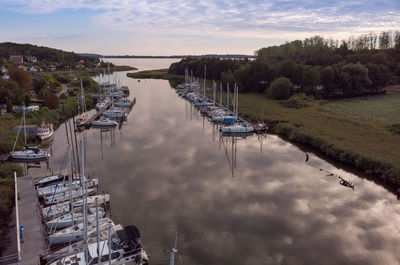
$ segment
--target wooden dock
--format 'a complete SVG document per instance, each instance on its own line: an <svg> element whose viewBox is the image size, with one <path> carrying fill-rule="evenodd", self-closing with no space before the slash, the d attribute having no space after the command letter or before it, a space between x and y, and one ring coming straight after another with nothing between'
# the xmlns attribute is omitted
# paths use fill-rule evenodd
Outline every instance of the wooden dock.
<svg viewBox="0 0 400 265"><path fill-rule="evenodd" d="M103 112L110 107L111 103L110 101L108 104L98 111L87 120L85 124L85 127L88 128L90 127L93 121L100 117Z"/></svg>
<svg viewBox="0 0 400 265"><path fill-rule="evenodd" d="M44 233L42 229L38 199L35 190L31 176L18 177L18 189L20 194L19 209L19 224L24 226L23 235L23 239L21 243L21 261L18 263L21 265L28 264L26 265L39 264L39 256L47 247L45 242Z"/></svg>

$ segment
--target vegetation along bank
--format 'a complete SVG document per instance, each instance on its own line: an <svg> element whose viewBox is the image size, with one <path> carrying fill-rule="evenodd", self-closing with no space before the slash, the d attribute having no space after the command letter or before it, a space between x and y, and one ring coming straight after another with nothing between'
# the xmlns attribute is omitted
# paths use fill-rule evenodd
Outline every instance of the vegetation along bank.
<svg viewBox="0 0 400 265"><path fill-rule="evenodd" d="M364 35L341 42L316 36L302 41L298 40L278 46L263 48L256 52L257 57L254 61L244 60L224 60L213 58L205 58L201 59L187 58L171 65L168 71L160 70L144 73L139 72L132 76L138 78L166 78L178 75L183 76L186 68L196 76L204 77L204 70L206 65L208 79L213 79L224 84L238 84L240 93L239 106L240 114L253 121L263 120L268 123L272 131L291 141L310 146L337 160L356 167L374 176L395 184L400 185L400 151L397 147L400 143L400 93L393 89L387 92L386 87L393 84L394 89L400 82L400 32L384 32L378 35L374 34Z"/></svg>

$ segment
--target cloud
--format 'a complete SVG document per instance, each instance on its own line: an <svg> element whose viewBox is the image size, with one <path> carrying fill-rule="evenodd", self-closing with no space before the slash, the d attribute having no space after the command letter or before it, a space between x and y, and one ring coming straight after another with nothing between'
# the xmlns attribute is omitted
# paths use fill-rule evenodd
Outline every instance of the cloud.
<svg viewBox="0 0 400 265"><path fill-rule="evenodd" d="M346 37L350 35L399 28L400 24L399 2L387 0L376 3L367 0L353 1L326 1L306 0L284 1L233 1L221 0L217 1L207 0L192 1L180 0L149 1L139 0L102 0L98 1L90 0L60 0L56 1L44 0L13 1L7 0L0 0L0 3L8 4L8 8L17 12L40 14L52 13L64 9L74 9L78 10L84 8L98 11L98 14L89 18L92 23L100 27L115 30L152 34L202 35L206 34L222 37L284 38L289 39L306 37L315 34L320 34L335 37L341 36Z"/></svg>

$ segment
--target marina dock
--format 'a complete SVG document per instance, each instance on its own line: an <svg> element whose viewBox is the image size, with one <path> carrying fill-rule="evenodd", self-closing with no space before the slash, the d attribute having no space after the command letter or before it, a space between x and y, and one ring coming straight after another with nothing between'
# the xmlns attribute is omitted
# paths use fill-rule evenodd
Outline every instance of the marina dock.
<svg viewBox="0 0 400 265"><path fill-rule="evenodd" d="M110 107L111 103L112 102L108 102L105 106L95 113L89 118L85 124L85 127L88 128L90 127L93 121L99 118L104 111Z"/></svg>
<svg viewBox="0 0 400 265"><path fill-rule="evenodd" d="M28 264L26 265L39 264L39 256L46 249L46 245L44 236L44 232L42 229L42 223L40 218L38 197L36 195L32 177L30 176L25 176L17 178L20 199L18 203L19 205L19 224L24 226L21 244L21 261L18 263L21 265Z"/></svg>

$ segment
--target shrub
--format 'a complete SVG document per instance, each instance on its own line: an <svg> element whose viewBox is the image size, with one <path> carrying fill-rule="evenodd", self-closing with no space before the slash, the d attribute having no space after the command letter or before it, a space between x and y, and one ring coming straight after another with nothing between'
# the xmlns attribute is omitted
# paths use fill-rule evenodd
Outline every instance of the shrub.
<svg viewBox="0 0 400 265"><path fill-rule="evenodd" d="M289 108L300 109L307 107L308 107L308 104L295 98L291 97L291 98L285 101L281 102L282 105Z"/></svg>
<svg viewBox="0 0 400 265"><path fill-rule="evenodd" d="M16 172L18 177L23 175L23 169L21 165L14 163L5 163L0 166L0 178L13 178L14 174L14 172Z"/></svg>
<svg viewBox="0 0 400 265"><path fill-rule="evenodd" d="M269 97L279 100L284 99L288 99L291 95L292 88L293 86L289 79L282 77L275 79L270 86L266 91Z"/></svg>
<svg viewBox="0 0 400 265"><path fill-rule="evenodd" d="M389 131L394 134L400 134L400 124L395 124L388 126Z"/></svg>

